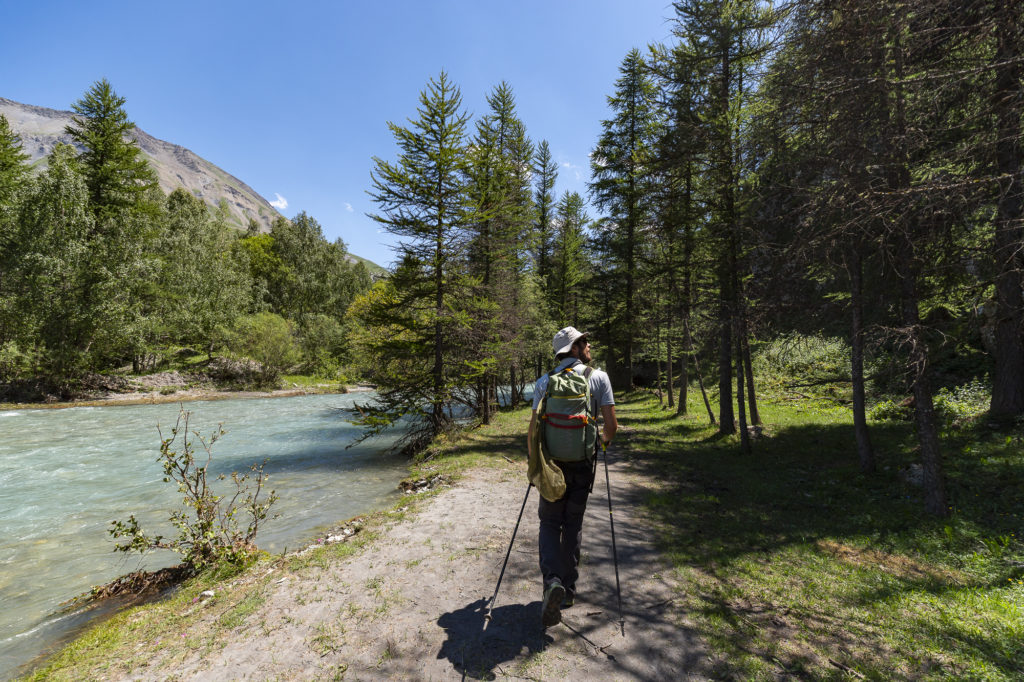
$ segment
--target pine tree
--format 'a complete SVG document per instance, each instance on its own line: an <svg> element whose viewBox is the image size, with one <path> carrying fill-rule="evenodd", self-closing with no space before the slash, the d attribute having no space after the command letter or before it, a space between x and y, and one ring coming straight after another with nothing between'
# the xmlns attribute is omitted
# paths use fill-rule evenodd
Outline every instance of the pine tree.
<svg viewBox="0 0 1024 682"><path fill-rule="evenodd" d="M137 208L147 202L147 192L156 186L155 176L135 142L130 138L135 126L129 119L124 109L125 99L117 95L107 79L100 79L72 107L76 115L64 130L81 150L80 159L89 193L91 208L97 214L114 209Z"/></svg>
<svg viewBox="0 0 1024 682"><path fill-rule="evenodd" d="M552 244L551 267L548 290L553 316L559 327L581 325L581 313L580 286L585 280L587 272L587 255L584 250L586 231L589 221L582 196L575 192L565 192L557 204Z"/></svg>
<svg viewBox="0 0 1024 682"><path fill-rule="evenodd" d="M0 113L0 209L12 202L16 191L23 186L29 175L30 168L27 162L30 157L22 148L20 136L13 132L6 117Z"/></svg>
<svg viewBox="0 0 1024 682"><path fill-rule="evenodd" d="M478 219L469 234L468 269L478 281L478 297L487 303L474 325L476 360L488 368L478 386L480 415L485 423L489 420L492 405L496 400L496 388L499 382L505 382L506 368L513 375L518 375L529 362L523 337L528 334L530 311L523 293L535 222L530 172L533 156L533 146L516 111L514 95L510 86L503 82L487 97L489 112L478 121L472 142L467 177L469 194L478 212Z"/></svg>
<svg viewBox="0 0 1024 682"><path fill-rule="evenodd" d="M380 431L405 414L423 418L405 439L414 447L452 425L451 405L459 389L471 382L474 371L462 363L457 338L469 319L462 308L462 277L458 269L466 230L478 221L467 195L465 142L467 115L463 111L460 91L443 71L420 95L419 115L406 126L388 122L401 154L394 163L375 157L371 197L381 211L370 216L398 239L399 266L393 276L353 304L353 317L363 328L356 340L361 356L374 365L374 375L380 386L377 404L367 410L368 435Z"/></svg>
<svg viewBox="0 0 1024 682"><path fill-rule="evenodd" d="M22 149L20 137L11 130L6 117L0 114L0 349L16 335L15 328L21 324L13 314L13 296L9 288L8 276L15 264L14 259L18 246L15 239L18 204L21 199L21 191L28 183L29 176L28 155Z"/></svg>
<svg viewBox="0 0 1024 682"><path fill-rule="evenodd" d="M551 253L551 225L554 213L555 198L554 187L557 180L558 164L552 159L548 140L542 140L538 146L534 162L535 189L534 200L536 211L535 252L535 267L541 283L546 282L548 276Z"/></svg>
<svg viewBox="0 0 1024 682"><path fill-rule="evenodd" d="M613 380L625 387L631 386L633 379L634 347L636 341L638 254L642 246L650 214L651 181L650 170L651 154L659 120L654 101L656 90L639 51L634 49L625 58L620 68L620 77L615 84L615 93L607 99L614 116L602 122L603 131L592 157L591 168L593 180L588 188L598 207L608 212L615 228L609 254L617 263L624 278L622 316L613 326L617 333L610 343L621 352L622 364L613 374Z"/></svg>

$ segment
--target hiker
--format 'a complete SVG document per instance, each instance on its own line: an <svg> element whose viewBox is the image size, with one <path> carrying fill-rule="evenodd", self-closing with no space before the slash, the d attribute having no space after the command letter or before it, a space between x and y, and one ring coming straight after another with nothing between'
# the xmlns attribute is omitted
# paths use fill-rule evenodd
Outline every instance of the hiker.
<svg viewBox="0 0 1024 682"><path fill-rule="evenodd" d="M541 493L538 511L540 520L539 541L540 567L543 581L542 621L545 628L561 622L560 609L573 606L576 595L584 513L596 470L596 457L600 437L605 447L614 437L617 427L611 383L607 373L586 366L592 359L587 335L570 326L558 331L553 339L553 350L558 363L553 371L538 378L535 385L528 441L531 466L531 480ZM597 417L599 410L604 422L603 434L598 430ZM564 477L564 493L553 500L545 498L556 496ZM590 401L582 399L589 393Z"/></svg>

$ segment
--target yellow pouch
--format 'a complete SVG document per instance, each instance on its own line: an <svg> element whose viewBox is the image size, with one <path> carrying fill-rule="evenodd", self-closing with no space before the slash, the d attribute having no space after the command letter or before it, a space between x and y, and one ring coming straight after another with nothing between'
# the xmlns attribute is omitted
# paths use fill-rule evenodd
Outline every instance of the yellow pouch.
<svg viewBox="0 0 1024 682"><path fill-rule="evenodd" d="M538 490L543 497L550 502L558 501L565 493L566 487L564 476L560 468L553 463L543 451L541 444L541 437L542 427L539 423L534 430L533 439L531 444L527 475L529 480Z"/></svg>

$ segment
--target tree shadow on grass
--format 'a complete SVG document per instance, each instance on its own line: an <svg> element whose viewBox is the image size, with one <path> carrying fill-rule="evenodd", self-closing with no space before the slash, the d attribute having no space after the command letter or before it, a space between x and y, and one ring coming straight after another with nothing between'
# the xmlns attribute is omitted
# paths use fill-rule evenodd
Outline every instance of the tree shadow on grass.
<svg viewBox="0 0 1024 682"><path fill-rule="evenodd" d="M493 610L491 623L484 630L487 600L479 599L458 610L443 614L437 622L446 632L447 638L438 653L437 658L447 658L464 679L496 680L495 670L503 663L510 662L523 655L524 651L529 655L543 650L552 640L550 636L546 635L540 624L540 602L500 606Z"/></svg>
<svg viewBox="0 0 1024 682"><path fill-rule="evenodd" d="M991 590L1006 581L1008 569L997 570L997 579L960 573L955 555L985 550L979 538L1008 537L1019 527L1024 501L1024 458L1003 454L998 465L986 464L985 456L957 454L956 441L944 440L947 490L955 515L949 519L932 518L924 512L923 490L910 473L917 462L912 429L906 424L873 424L879 471L871 476L859 472L853 430L850 424L820 423L770 426L771 436L754 442L752 458L741 455L736 440L702 434L709 427L686 420L677 424L637 419L637 431L629 447L644 456L632 457L632 466L668 483L663 489L649 494L645 502L662 529L658 543L677 563L697 567L717 580L721 590L701 595L701 608L709 618L731 622L728 637L736 649L753 653L772 665L771 652L758 652L756 643L770 618L741 614L748 593L742 581L731 585L731 564L783 557L794 546L806 555L833 554L833 560L884 579L884 586L836 592L850 608L891 603L903 595L926 594L932 599L955 600L965 590ZM999 631L965 633L966 624L956 617L942 621L908 621L902 637L918 640L930 650L949 650L945 642L960 642L956 647L967 659L981 660L1012 677L1021 671L1013 658L1024 653L1024 647ZM832 624L828 629L805 631L802 636L821 638L816 644L828 652L845 645L841 634L858 626L856 622L842 622L844 609L818 613L809 605L799 619ZM1004 566L1020 559L1020 542L1005 548Z"/></svg>

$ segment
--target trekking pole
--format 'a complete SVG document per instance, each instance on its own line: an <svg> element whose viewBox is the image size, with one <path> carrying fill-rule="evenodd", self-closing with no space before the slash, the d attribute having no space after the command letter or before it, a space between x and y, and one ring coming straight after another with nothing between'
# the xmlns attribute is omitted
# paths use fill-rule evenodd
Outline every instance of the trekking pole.
<svg viewBox="0 0 1024 682"><path fill-rule="evenodd" d="M494 593L491 598L487 611L484 617L484 624L483 628L485 631L492 618L491 614L507 565L514 542L529 495L533 484L529 483L517 520L498 580Z"/></svg>
<svg viewBox="0 0 1024 682"><path fill-rule="evenodd" d="M621 591L618 566L617 561L617 551L615 537L610 487L610 482L608 470L607 453L607 447L603 440L601 443L602 448L606 478L606 485L613 552L613 560L615 572L620 628L622 634L624 637L624 619L622 609Z"/></svg>

